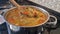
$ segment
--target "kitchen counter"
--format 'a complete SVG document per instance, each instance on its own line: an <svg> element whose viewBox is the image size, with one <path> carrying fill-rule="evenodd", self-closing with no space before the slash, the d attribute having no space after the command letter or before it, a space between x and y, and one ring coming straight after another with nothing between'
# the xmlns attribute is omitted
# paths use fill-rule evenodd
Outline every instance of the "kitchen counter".
<svg viewBox="0 0 60 34"><path fill-rule="evenodd" d="M60 13L60 0L29 0L31 1L41 5L47 7Z"/></svg>

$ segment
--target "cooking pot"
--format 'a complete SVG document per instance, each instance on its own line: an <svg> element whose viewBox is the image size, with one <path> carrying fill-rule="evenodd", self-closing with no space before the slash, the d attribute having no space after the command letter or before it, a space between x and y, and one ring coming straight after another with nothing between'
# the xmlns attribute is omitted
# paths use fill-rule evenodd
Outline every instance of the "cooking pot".
<svg viewBox="0 0 60 34"><path fill-rule="evenodd" d="M33 7L40 10L42 12L47 16L47 18L43 23L33 26L17 26L9 23L5 18L5 14L9 11L14 9L18 7L19 9L19 5L14 1L13 0L13 5L14 3L16 7L14 7L11 8L7 10L2 12L3 14L3 16L7 24L8 28L9 29L14 32L20 32L20 34L38 34L36 33L40 32L40 28L42 31L42 26L41 28L42 25L47 23L51 16L52 17L56 20L54 22L56 25L57 19L54 15L54 17L47 12L47 11L42 8L36 6L28 5L22 5L24 6L28 6ZM17 5L18 6L16 6L16 5Z"/></svg>
<svg viewBox="0 0 60 34"><path fill-rule="evenodd" d="M35 26L18 26L11 24L8 21L6 21L6 19L5 19L5 15L9 11L16 8L16 7L12 7L12 8L3 11L2 14L4 18L6 23L7 23L8 29L11 29L12 31L14 31L14 32L20 32L20 33L24 34L25 31L27 33L27 32L30 32L31 33L31 31L34 32L34 34L37 32L38 32L38 31L40 32L41 31L43 30L41 30L42 29L42 25L43 25L49 22L48 21L50 19L50 17L53 17L55 20L53 23L55 23L56 24L57 23L57 20L56 17L49 14L47 11L39 7L36 7L37 6L25 5L25 6L31 6L31 7L34 7L38 9L44 13L45 15L47 15L47 20L44 22L38 25L35 25ZM40 30L40 31L39 31Z"/></svg>

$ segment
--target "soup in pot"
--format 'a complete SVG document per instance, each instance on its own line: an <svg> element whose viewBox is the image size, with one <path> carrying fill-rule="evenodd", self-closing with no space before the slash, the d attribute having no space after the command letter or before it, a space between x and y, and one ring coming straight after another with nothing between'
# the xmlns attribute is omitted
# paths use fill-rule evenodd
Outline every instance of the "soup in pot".
<svg viewBox="0 0 60 34"><path fill-rule="evenodd" d="M21 26L33 26L44 23L46 21L47 17L43 12L33 7L23 7L23 9L20 9L20 10L16 8L9 11L5 14L5 17L8 22L14 25Z"/></svg>

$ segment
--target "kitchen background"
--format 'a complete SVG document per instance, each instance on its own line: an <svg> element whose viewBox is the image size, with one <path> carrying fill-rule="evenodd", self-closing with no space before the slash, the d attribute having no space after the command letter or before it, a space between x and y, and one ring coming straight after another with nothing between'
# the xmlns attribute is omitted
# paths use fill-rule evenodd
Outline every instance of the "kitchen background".
<svg viewBox="0 0 60 34"><path fill-rule="evenodd" d="M28 0L53 10L57 12L60 13L60 0ZM51 34L60 34L60 26L59 27L57 26L58 28L55 29L51 31ZM8 8L12 5L10 4L8 7ZM7 5L9 4L9 2L7 2L8 3ZM4 6L5 8L6 6ZM8 0L7 0L8 1ZM0 4L1 5L1 4ZM0 7L1 7L1 6ZM53 11L52 11L53 12ZM59 22L60 23L60 22Z"/></svg>
<svg viewBox="0 0 60 34"><path fill-rule="evenodd" d="M60 0L29 0L31 1L44 6L54 10L60 13Z"/></svg>

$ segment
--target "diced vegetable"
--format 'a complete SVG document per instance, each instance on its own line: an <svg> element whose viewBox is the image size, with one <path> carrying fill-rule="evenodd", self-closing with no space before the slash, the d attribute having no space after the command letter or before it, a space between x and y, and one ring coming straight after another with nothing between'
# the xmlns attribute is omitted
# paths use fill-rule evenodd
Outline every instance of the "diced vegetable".
<svg viewBox="0 0 60 34"><path fill-rule="evenodd" d="M34 17L37 17L37 13L35 11L34 13Z"/></svg>
<svg viewBox="0 0 60 34"><path fill-rule="evenodd" d="M28 15L28 12L24 11L26 12L22 12L22 14Z"/></svg>
<svg viewBox="0 0 60 34"><path fill-rule="evenodd" d="M8 18L8 21L12 23L14 22L14 19L12 18Z"/></svg>

